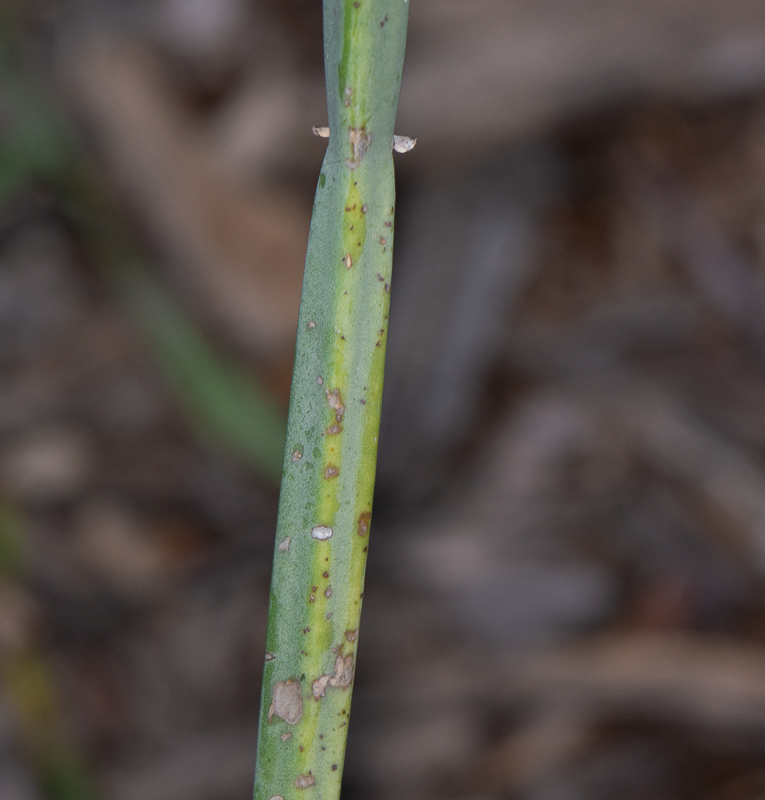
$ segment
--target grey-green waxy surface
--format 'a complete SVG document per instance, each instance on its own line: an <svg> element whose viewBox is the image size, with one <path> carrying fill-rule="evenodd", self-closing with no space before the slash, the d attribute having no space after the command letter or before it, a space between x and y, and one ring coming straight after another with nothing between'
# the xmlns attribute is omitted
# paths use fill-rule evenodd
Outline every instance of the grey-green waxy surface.
<svg viewBox="0 0 765 800"><path fill-rule="evenodd" d="M312 798L328 800L339 796L354 674L376 464L390 293L395 199L392 144L406 38L408 0L324 0L325 65L330 136L315 197L301 303L272 579L254 796L258 800Z"/></svg>

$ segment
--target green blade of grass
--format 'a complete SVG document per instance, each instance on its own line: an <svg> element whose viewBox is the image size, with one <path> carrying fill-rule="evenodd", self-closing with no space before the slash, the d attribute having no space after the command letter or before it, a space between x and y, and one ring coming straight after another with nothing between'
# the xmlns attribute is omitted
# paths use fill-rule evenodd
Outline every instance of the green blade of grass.
<svg viewBox="0 0 765 800"><path fill-rule="evenodd" d="M123 269L113 277L120 295L140 326L191 425L201 440L220 444L252 466L259 473L276 481L280 479L286 432L286 419L272 398L247 374L215 353L211 347L166 291L143 271Z"/></svg>

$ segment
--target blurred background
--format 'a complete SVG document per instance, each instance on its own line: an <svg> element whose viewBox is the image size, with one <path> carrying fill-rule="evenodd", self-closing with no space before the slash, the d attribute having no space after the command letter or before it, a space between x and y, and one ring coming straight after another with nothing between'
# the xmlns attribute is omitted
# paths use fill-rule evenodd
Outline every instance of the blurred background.
<svg viewBox="0 0 765 800"><path fill-rule="evenodd" d="M396 158L399 193L391 327L377 498L345 786L345 800L763 800L765 790L765 7L760 0L414 0L397 132L420 140L415 152ZM1 800L233 800L251 795L270 565L297 309L312 198L325 145L310 129L325 124L320 0L1 0L0 17L0 794Z"/></svg>

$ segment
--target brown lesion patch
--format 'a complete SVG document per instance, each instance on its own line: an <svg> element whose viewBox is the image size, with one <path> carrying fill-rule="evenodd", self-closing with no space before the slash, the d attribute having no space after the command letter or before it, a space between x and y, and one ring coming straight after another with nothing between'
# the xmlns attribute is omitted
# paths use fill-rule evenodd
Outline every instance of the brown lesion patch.
<svg viewBox="0 0 765 800"><path fill-rule="evenodd" d="M357 531L359 536L364 537L368 535L371 518L371 512L364 512L359 515L358 522Z"/></svg>
<svg viewBox="0 0 765 800"><path fill-rule="evenodd" d="M347 630L345 633L345 637L347 641L352 643L357 640L358 636L358 629L353 630Z"/></svg>
<svg viewBox="0 0 765 800"><path fill-rule="evenodd" d="M339 389L336 388L331 390L326 390L326 395L328 404L335 412L336 423L342 422L345 408Z"/></svg>
<svg viewBox="0 0 765 800"><path fill-rule="evenodd" d="M336 660L335 669L335 674L330 680L330 686L345 689L352 683L353 677L353 663L354 657L352 654L344 657L342 653L338 653Z"/></svg>
<svg viewBox="0 0 765 800"><path fill-rule="evenodd" d="M360 164L364 157L367 149L371 143L373 138L372 134L366 131L364 127L359 128L349 128L349 140L353 149L353 158L345 160L346 165L352 170L356 169Z"/></svg>
<svg viewBox="0 0 765 800"><path fill-rule="evenodd" d="M310 771L307 775L299 775L294 783L295 787L299 789L305 789L315 785L316 781Z"/></svg>
<svg viewBox="0 0 765 800"><path fill-rule="evenodd" d="M268 723L272 721L273 716L277 716L289 724L295 725L303 718L303 705L302 694L299 682L292 679L288 680L275 682L272 689L272 702L268 712Z"/></svg>
<svg viewBox="0 0 765 800"><path fill-rule="evenodd" d="M316 701L325 696L327 687L345 689L350 686L353 680L353 664L354 658L353 654L344 656L341 649L337 654L335 664L334 675L325 674L312 682L312 693Z"/></svg>
<svg viewBox="0 0 765 800"><path fill-rule="evenodd" d="M325 691L331 676L327 675L324 675L312 682L312 692L313 696L316 701L325 696Z"/></svg>
<svg viewBox="0 0 765 800"><path fill-rule="evenodd" d="M339 468L334 465L330 463L326 467L324 473L324 477L327 481L338 477L340 473Z"/></svg>
<svg viewBox="0 0 765 800"><path fill-rule="evenodd" d="M331 436L339 435L342 431L342 427L338 424L331 424L326 430L326 435Z"/></svg>

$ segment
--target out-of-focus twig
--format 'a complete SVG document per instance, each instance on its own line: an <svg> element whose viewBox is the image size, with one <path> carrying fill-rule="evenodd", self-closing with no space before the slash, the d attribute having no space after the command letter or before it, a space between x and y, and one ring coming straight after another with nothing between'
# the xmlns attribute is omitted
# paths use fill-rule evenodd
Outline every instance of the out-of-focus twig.
<svg viewBox="0 0 765 800"><path fill-rule="evenodd" d="M200 299L218 324L265 360L288 362L294 342L308 220L308 207L276 193L265 193L229 179L171 91L165 90L161 72L145 49L109 39L81 42L65 63L73 102L92 129L104 163L121 187L135 214L176 274L181 291Z"/></svg>

